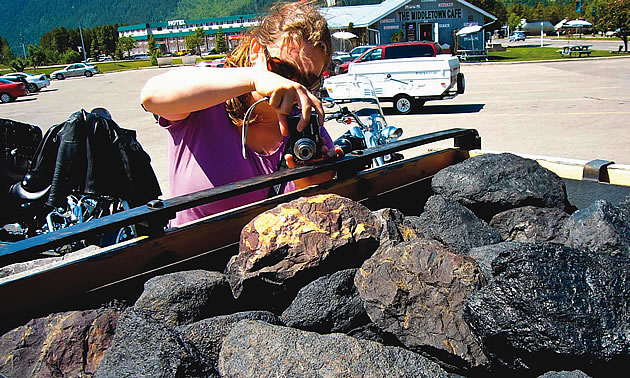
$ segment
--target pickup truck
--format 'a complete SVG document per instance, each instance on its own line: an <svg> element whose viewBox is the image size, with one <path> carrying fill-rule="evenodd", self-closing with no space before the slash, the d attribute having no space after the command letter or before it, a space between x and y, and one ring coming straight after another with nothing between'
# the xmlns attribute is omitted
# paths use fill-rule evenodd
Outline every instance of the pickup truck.
<svg viewBox="0 0 630 378"><path fill-rule="evenodd" d="M372 47L362 52L357 56L337 66L336 74L348 73L350 63L369 62L367 61L394 59L426 57L434 57L441 54L449 53L451 51L445 51L439 43L432 41L416 41L414 42L402 42L386 44Z"/></svg>
<svg viewBox="0 0 630 378"><path fill-rule="evenodd" d="M427 100L437 100L453 98L459 94L463 94L465 90L465 77L460 71L460 64L458 58L447 54L443 54L433 57L390 59L376 60L350 64L349 73L335 76L325 79L324 88L329 97L336 97L335 91L344 90L348 82L355 81L357 76L365 76L371 81L379 101L384 102L392 102L395 110L400 114L407 114L415 107L421 107Z"/></svg>

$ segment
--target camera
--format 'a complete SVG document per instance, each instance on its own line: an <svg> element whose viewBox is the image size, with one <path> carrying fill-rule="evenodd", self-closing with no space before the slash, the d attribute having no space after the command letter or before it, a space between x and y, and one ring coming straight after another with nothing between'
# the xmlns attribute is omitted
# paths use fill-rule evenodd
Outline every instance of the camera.
<svg viewBox="0 0 630 378"><path fill-rule="evenodd" d="M306 127L300 133L296 128L302 114L295 114L288 116L288 123L289 127L291 152L296 160L307 161L320 158L322 154L321 152L322 142L320 135L320 133L317 113L313 110L311 114L311 117Z"/></svg>

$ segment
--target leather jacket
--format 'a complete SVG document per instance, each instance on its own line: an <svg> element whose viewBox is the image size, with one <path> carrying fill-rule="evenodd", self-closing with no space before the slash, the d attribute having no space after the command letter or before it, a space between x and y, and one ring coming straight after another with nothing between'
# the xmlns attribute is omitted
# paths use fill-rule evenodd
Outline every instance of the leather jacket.
<svg viewBox="0 0 630 378"><path fill-rule="evenodd" d="M50 185L47 204L54 207L61 207L65 205L67 195L74 190L85 193L107 195L127 200L132 208L157 198L162 194L156 177L150 163L150 157L142 148L137 140L135 131L121 128L107 116L82 110L72 114L66 122L51 127L45 134L33 157L29 170L22 183L23 188L29 192L38 192Z"/></svg>

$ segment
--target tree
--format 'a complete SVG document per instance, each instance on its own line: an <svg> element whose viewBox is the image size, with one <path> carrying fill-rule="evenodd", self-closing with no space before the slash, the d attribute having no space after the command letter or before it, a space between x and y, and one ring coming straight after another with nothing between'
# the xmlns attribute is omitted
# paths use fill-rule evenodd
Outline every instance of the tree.
<svg viewBox="0 0 630 378"><path fill-rule="evenodd" d="M617 33L623 40L625 52L628 52L628 37L630 30L630 0L608 0L607 2L603 3L597 11L599 15L598 24L600 30L612 30L617 31Z"/></svg>
<svg viewBox="0 0 630 378"><path fill-rule="evenodd" d="M16 72L23 72L25 67L29 64L27 60L23 58L18 56L9 62L9 66Z"/></svg>
<svg viewBox="0 0 630 378"><path fill-rule="evenodd" d="M1 37L0 38L0 63L6 63L13 59L14 57L10 47L9 46L8 42L5 38Z"/></svg>
<svg viewBox="0 0 630 378"><path fill-rule="evenodd" d="M29 59L31 64L36 70L38 66L44 65L46 62L46 55L44 51L37 45L29 45L27 49Z"/></svg>
<svg viewBox="0 0 630 378"><path fill-rule="evenodd" d="M151 65L158 65L157 58L159 55L159 49L156 42L154 37L150 34L148 37L147 44L149 53L151 57Z"/></svg>
<svg viewBox="0 0 630 378"><path fill-rule="evenodd" d="M201 50L200 46L203 44L204 40L205 33L202 27L196 28L194 34L189 35L185 37L185 41L187 49L193 50L201 56Z"/></svg>
<svg viewBox="0 0 630 378"><path fill-rule="evenodd" d="M135 47L136 43L135 39L131 37L125 36L119 38L117 44L117 48L121 51L126 51L128 56L131 56L131 50Z"/></svg>
<svg viewBox="0 0 630 378"><path fill-rule="evenodd" d="M215 37L215 48L218 54L219 53L223 53L227 51L228 49L225 36L223 32L221 27L219 26L217 33Z"/></svg>

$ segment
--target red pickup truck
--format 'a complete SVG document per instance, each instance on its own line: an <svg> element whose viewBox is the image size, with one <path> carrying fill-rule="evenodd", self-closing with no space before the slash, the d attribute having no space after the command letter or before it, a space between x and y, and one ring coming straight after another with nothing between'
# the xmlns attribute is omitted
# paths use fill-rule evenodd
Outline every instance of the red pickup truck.
<svg viewBox="0 0 630 378"><path fill-rule="evenodd" d="M374 47L364 53L353 61L344 63L338 66L337 74L347 73L349 65L353 63L371 61L385 59L410 58L423 57L434 57L440 54L450 53L450 51L446 51L441 47L439 43L432 41L420 41L416 42L408 42L387 44Z"/></svg>

